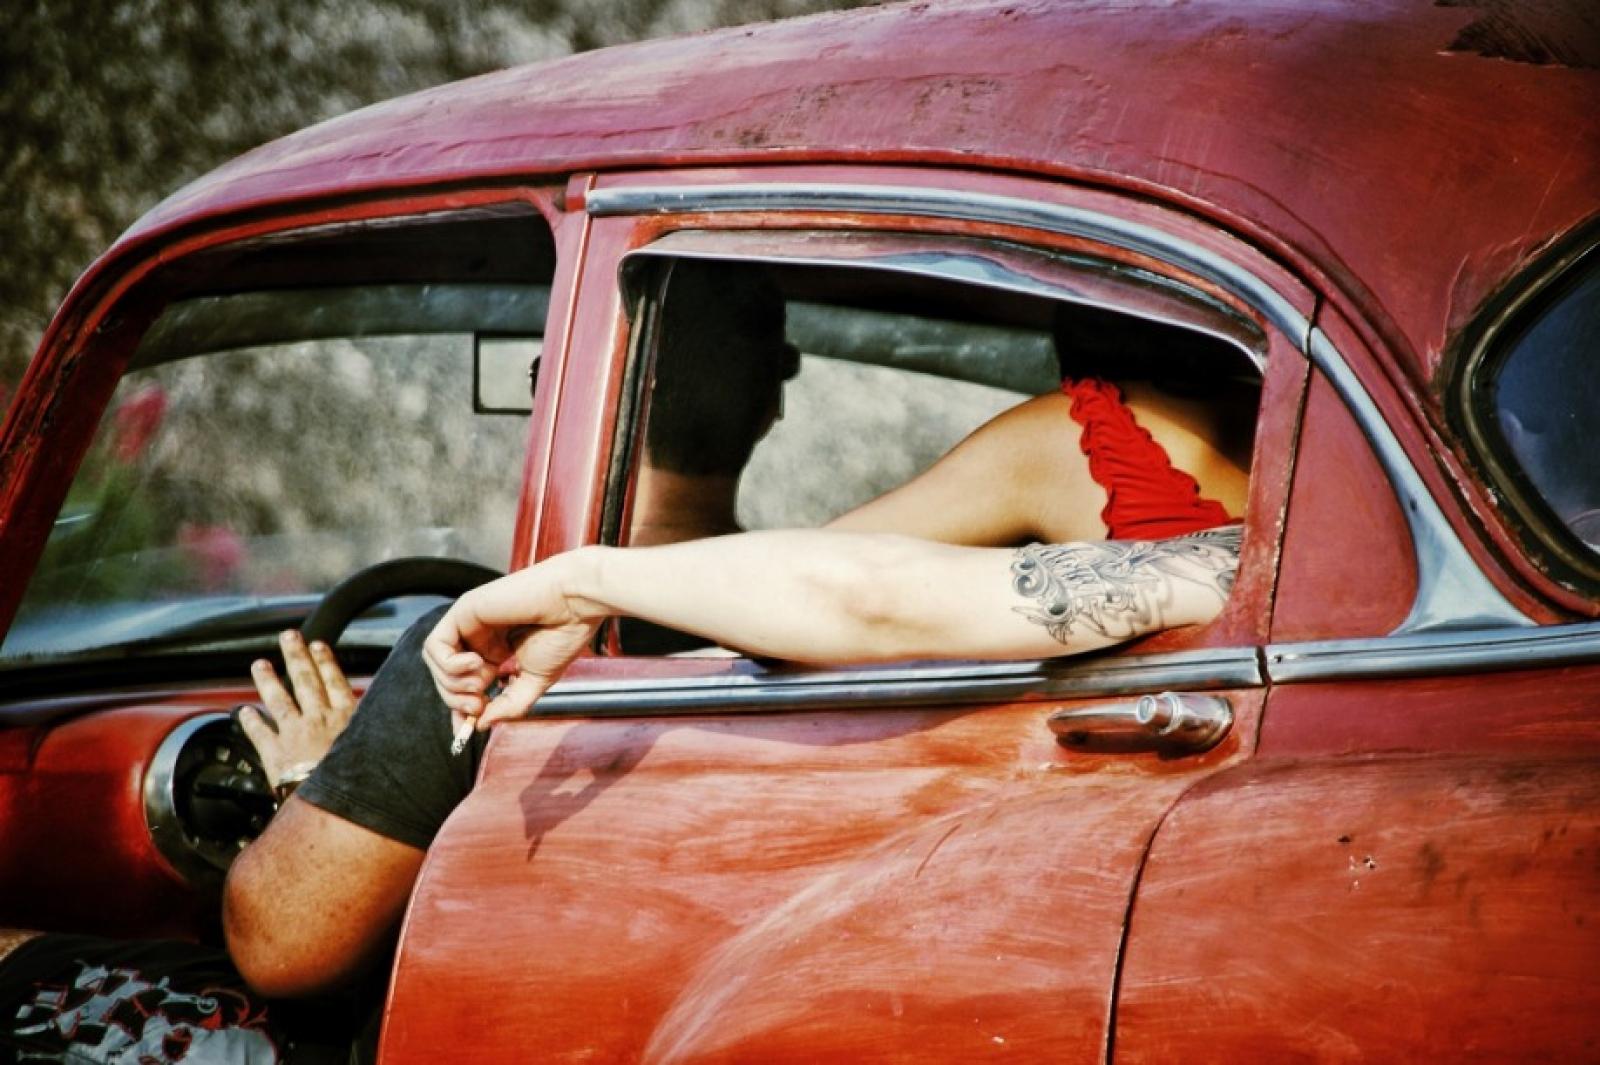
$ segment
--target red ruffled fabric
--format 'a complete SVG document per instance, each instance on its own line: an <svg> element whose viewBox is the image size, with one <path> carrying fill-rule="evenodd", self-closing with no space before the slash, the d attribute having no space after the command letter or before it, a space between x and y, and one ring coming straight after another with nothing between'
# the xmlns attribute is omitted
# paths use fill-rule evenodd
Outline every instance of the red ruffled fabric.
<svg viewBox="0 0 1600 1065"><path fill-rule="evenodd" d="M1156 539L1185 535L1235 521L1220 503L1202 496L1195 478L1174 467L1163 447L1136 421L1115 384L1098 379L1064 380L1061 391L1071 400L1071 417L1081 425L1080 447L1088 458L1091 477L1107 491L1108 501L1101 514L1111 539Z"/></svg>

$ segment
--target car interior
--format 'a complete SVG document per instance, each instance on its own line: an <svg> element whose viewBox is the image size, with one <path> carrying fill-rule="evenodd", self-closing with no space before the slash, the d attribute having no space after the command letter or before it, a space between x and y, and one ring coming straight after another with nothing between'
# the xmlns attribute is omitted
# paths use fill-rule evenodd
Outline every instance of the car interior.
<svg viewBox="0 0 1600 1065"><path fill-rule="evenodd" d="M672 265L690 251L694 262L748 275L755 271L781 295L788 341L799 351L797 372L782 382L779 415L761 435L737 483L736 526L746 530L817 527L917 476L984 422L1034 396L1056 390L1062 379L1053 338L1069 326L1120 334L1129 348L1181 350L1245 397L1240 429L1247 454L1259 392L1263 341L1255 326L1228 308L1141 272L1087 260L1057 257L999 242L949 239L921 240L876 233L856 242L824 234L790 235L790 244L760 234L679 234L630 258L622 279L634 326L634 345L601 538L614 544L641 543L632 508L641 470L656 439L650 415L656 398L695 389L716 394L721 405L736 404L727 373L666 336L668 326L703 331L690 315L672 313ZM665 636L653 626L625 620L602 638L601 648L611 654L657 654L703 647L695 638ZM734 294L700 313L722 314ZM670 431L689 432L678 413ZM711 342L738 345L738 338L711 337Z"/></svg>
<svg viewBox="0 0 1600 1065"><path fill-rule="evenodd" d="M323 226L206 251L158 273L139 295L151 315L71 487L0 653L0 686L17 696L48 695L64 674L79 688L174 690L227 677L245 683L251 659L276 653L275 633L293 625L339 642L341 662L354 674L373 672L410 621L434 603L504 570L510 551L533 383L556 257L549 227L531 207L495 207L443 213L405 221ZM145 772L143 821L158 849L202 896L214 891L233 856L261 830L275 805L250 743L224 714L190 717L159 740ZM54 909L46 892L8 921L49 927ZM75 713L76 705L59 705L7 723L42 726ZM30 863L37 883L51 875L37 857Z"/></svg>

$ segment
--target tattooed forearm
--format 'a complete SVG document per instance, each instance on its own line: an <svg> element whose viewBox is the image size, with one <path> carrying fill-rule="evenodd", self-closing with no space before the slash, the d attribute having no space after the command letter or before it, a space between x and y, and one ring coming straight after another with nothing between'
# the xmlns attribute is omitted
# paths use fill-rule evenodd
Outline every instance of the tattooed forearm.
<svg viewBox="0 0 1600 1065"><path fill-rule="evenodd" d="M1076 633L1092 632L1117 641L1165 627L1178 585L1199 586L1224 601L1232 588L1237 566L1241 529L1232 526L1165 541L1111 541L1027 546L1016 551L1011 568L1013 590L1038 604L1013 609L1042 626L1058 641L1067 645Z"/></svg>

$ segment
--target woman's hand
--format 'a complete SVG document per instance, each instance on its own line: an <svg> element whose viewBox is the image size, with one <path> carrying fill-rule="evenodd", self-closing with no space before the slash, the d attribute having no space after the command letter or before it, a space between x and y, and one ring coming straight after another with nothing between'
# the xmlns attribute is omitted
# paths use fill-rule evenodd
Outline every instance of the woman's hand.
<svg viewBox="0 0 1600 1065"><path fill-rule="evenodd" d="M588 553L580 551L562 555L467 592L449 609L424 642L423 655L438 692L458 724L471 717L481 731L496 722L523 716L592 640L606 613L569 592L568 582L576 568L587 565ZM487 693L496 680L509 672L503 689L491 699Z"/></svg>
<svg viewBox="0 0 1600 1065"><path fill-rule="evenodd" d="M298 631L291 630L280 633L279 642L291 686L287 689L268 660L252 662L251 675L265 708L246 706L237 711L240 725L258 752L270 784L276 789L284 777L301 777L320 761L352 716L358 699L329 647L319 641L308 646Z"/></svg>
<svg viewBox="0 0 1600 1065"><path fill-rule="evenodd" d="M682 630L745 653L803 663L866 663L938 658L1020 659L1086 652L1172 626L1207 623L1223 608L1237 568L1241 531L1236 525L1166 541L1075 542L1010 550L959 547L899 536L815 530L753 532L663 546L631 548L585 547L563 554L468 592L448 611L424 643L424 657L440 695L461 723L474 718L478 728L525 714L590 642L601 620L623 614ZM504 674L511 676L503 691L490 698L489 687Z"/></svg>

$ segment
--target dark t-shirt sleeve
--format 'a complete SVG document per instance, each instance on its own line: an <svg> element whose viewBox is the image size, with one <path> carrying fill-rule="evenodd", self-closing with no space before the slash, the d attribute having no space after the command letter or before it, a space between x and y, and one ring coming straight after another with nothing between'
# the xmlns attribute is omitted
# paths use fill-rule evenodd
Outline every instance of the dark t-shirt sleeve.
<svg viewBox="0 0 1600 1065"><path fill-rule="evenodd" d="M459 756L451 756L452 726L449 712L437 693L421 656L422 642L446 609L442 607L420 618L400 639L361 700L352 720L296 796L330 813L409 846L426 850L451 811L461 802L472 786L487 734L477 732L468 750Z"/></svg>

